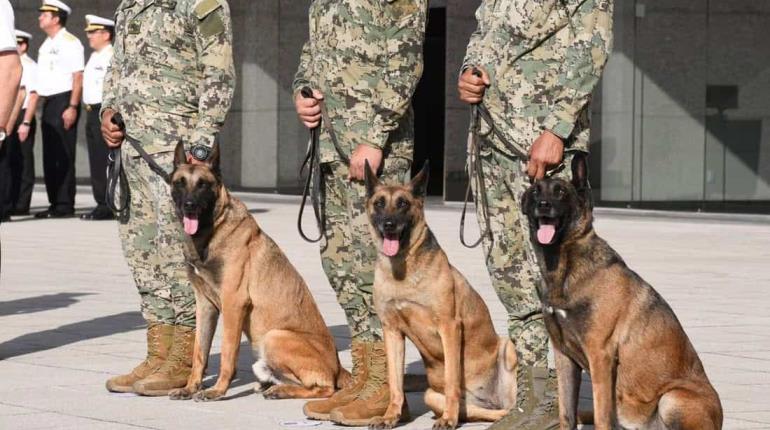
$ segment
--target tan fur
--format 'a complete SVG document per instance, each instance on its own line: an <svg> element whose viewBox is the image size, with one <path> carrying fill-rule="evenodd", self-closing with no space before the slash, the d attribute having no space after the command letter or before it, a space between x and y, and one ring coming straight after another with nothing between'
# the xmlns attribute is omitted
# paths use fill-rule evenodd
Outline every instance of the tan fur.
<svg viewBox="0 0 770 430"><path fill-rule="evenodd" d="M496 421L515 405L516 393L516 356L513 343L506 338L498 337L494 329L488 309L479 295L450 263L425 222L422 199L414 196L410 186L384 186L378 185L367 202L367 211L371 220L375 213L374 201L383 199L387 202L382 212L396 212L399 197L410 202L408 215L412 226L407 247L397 257L388 257L380 252L375 269L374 302L376 310L382 321L388 361L388 380L391 391L391 402L384 417L375 421L373 428L390 428L398 422L403 402L404 336L408 337L419 350L426 367L429 389L425 395L425 402L438 417L434 428L454 428L459 421ZM373 224L372 233L379 248L382 238Z"/></svg>
<svg viewBox="0 0 770 430"><path fill-rule="evenodd" d="M547 204L570 213L560 224L564 229L561 239L555 244L538 247L544 264L545 284L541 294L544 307L544 317L555 351L559 382L561 429L574 429L581 368L590 373L593 386L595 429L602 430L616 428L651 429L716 430L722 427L722 410L718 395L710 383L696 352L672 310L654 289L626 266L622 259L593 231L590 199L580 195L573 185L563 180L551 179L534 184L525 197L524 210L532 224L539 222L535 207Z"/></svg>
<svg viewBox="0 0 770 430"><path fill-rule="evenodd" d="M332 337L303 279L272 239L261 230L243 203L230 194L208 167L182 164L173 172L173 182L184 178L188 187L195 187L201 179L217 185L212 233L203 250L201 241L188 238L185 253L197 301L197 324L192 373L185 388L172 392L171 397L184 399L193 396L197 400L214 400L224 396L234 376L242 332L247 335L257 359L254 367L259 389L269 387L262 394L268 398L296 398L329 397L337 388L349 382L350 376L340 365ZM217 319L220 312L223 320L221 367L217 382L212 388L200 391Z"/></svg>

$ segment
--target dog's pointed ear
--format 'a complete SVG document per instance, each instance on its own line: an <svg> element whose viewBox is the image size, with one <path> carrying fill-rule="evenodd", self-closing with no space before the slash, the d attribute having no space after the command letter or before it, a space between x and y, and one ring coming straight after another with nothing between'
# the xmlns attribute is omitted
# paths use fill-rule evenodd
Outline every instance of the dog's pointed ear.
<svg viewBox="0 0 770 430"><path fill-rule="evenodd" d="M220 147L218 137L214 142L212 149L212 151L207 160L208 166L216 173L214 174L220 175Z"/></svg>
<svg viewBox="0 0 770 430"><path fill-rule="evenodd" d="M531 213L532 206L534 199L533 195L537 184L535 181L528 189L523 192L521 199L521 210L525 217L528 217Z"/></svg>
<svg viewBox="0 0 770 430"><path fill-rule="evenodd" d="M181 165L188 164L188 160L184 145L182 141L179 141L175 149L174 162L174 169L178 168Z"/></svg>
<svg viewBox="0 0 770 430"><path fill-rule="evenodd" d="M587 159L588 155L584 152L576 152L573 156L571 164L572 176L572 183L576 190L581 191L589 188L588 171Z"/></svg>
<svg viewBox="0 0 770 430"><path fill-rule="evenodd" d="M412 191L413 195L419 198L425 198L427 194L427 188L429 180L429 173L430 169L429 164L429 160L426 160L423 165L422 169L420 171L412 180L410 184Z"/></svg>
<svg viewBox="0 0 770 430"><path fill-rule="evenodd" d="M373 172L367 158L365 161L365 184L366 188L367 198L369 198L373 195L377 186L379 185L379 181L377 177L375 172Z"/></svg>

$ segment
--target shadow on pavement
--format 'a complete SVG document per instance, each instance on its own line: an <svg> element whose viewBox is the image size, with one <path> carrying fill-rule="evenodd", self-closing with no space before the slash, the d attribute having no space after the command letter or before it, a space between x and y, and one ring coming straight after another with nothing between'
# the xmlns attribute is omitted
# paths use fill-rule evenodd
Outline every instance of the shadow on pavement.
<svg viewBox="0 0 770 430"><path fill-rule="evenodd" d="M57 293L2 302L0 302L0 316L28 314L32 313L48 311L49 310L68 307L78 302L76 298L93 294L91 293Z"/></svg>
<svg viewBox="0 0 770 430"><path fill-rule="evenodd" d="M53 329L23 335L0 344L0 360L57 348L63 346L82 341L145 328L146 324L140 312L125 312L118 314L106 316L61 326Z"/></svg>

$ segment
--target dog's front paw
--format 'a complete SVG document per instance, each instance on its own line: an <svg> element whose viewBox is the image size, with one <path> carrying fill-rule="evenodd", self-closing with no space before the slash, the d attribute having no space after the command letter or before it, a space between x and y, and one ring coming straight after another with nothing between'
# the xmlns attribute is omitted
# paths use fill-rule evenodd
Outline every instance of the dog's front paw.
<svg viewBox="0 0 770 430"><path fill-rule="evenodd" d="M193 399L197 402L215 401L221 399L225 393L218 390L212 388L212 389L202 390L197 392L193 395Z"/></svg>
<svg viewBox="0 0 770 430"><path fill-rule="evenodd" d="M172 400L187 400L191 399L193 394L192 391L185 388L176 389L169 392L169 398Z"/></svg>
<svg viewBox="0 0 770 430"><path fill-rule="evenodd" d="M273 385L268 388L262 391L262 394L265 399L287 399L293 397L287 391L283 385Z"/></svg>
<svg viewBox="0 0 770 430"><path fill-rule="evenodd" d="M383 430L390 429L394 428L399 421L400 417L379 417L372 419L369 425L369 430Z"/></svg>
<svg viewBox="0 0 770 430"><path fill-rule="evenodd" d="M433 430L454 430L457 426L457 421L449 419L442 417L435 421L433 426Z"/></svg>

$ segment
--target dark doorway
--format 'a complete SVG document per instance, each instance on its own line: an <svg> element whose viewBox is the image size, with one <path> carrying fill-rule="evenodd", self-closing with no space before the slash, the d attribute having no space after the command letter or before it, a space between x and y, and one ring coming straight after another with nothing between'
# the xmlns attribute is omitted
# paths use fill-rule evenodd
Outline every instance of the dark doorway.
<svg viewBox="0 0 770 430"><path fill-rule="evenodd" d="M428 191L429 195L442 195L444 178L444 132L445 110L445 56L446 34L446 8L431 8L429 14L424 50L424 69L423 76L416 90L413 100L415 115L415 138L414 161L412 169L413 176L421 169L425 160L430 160L430 181Z"/></svg>

